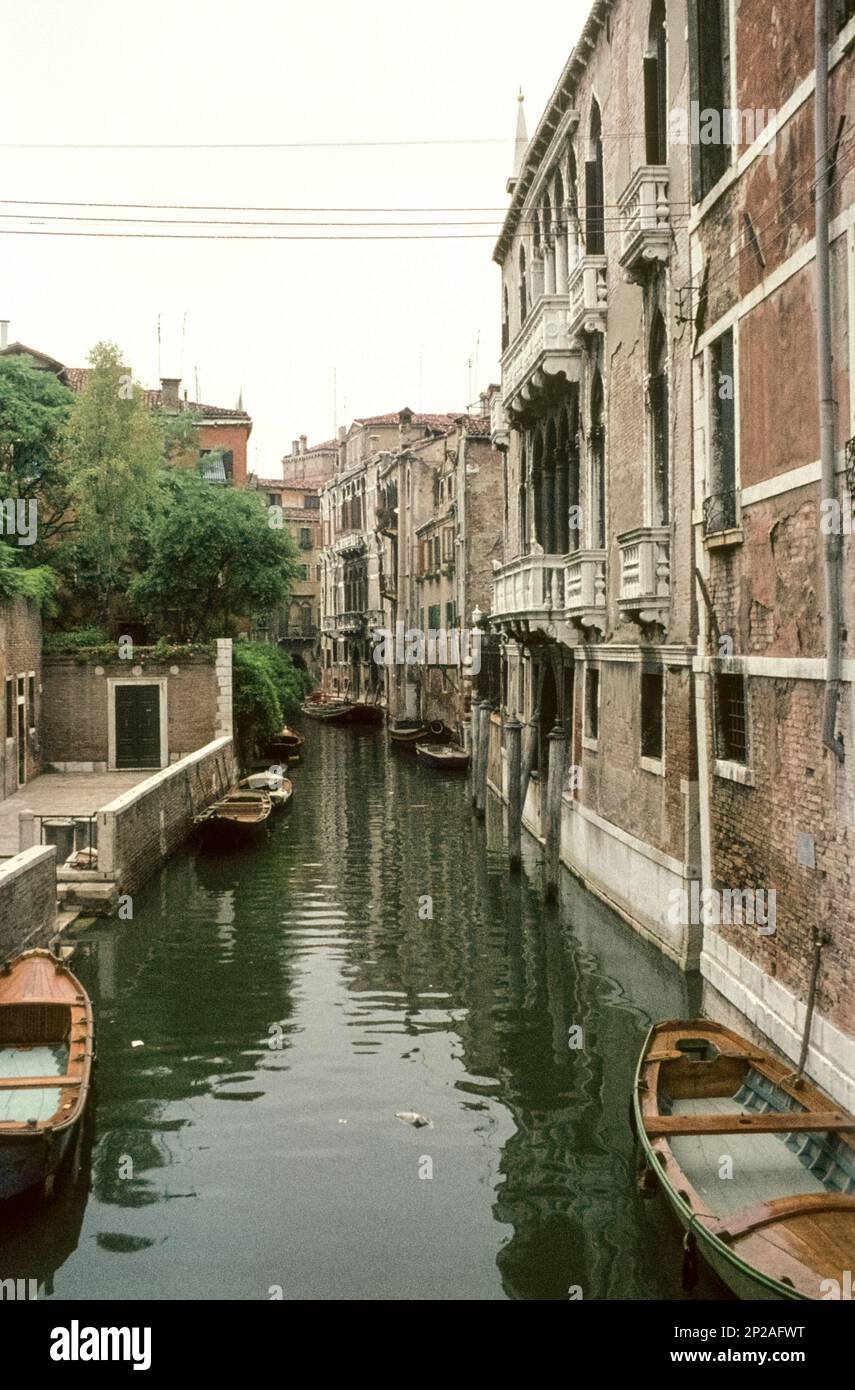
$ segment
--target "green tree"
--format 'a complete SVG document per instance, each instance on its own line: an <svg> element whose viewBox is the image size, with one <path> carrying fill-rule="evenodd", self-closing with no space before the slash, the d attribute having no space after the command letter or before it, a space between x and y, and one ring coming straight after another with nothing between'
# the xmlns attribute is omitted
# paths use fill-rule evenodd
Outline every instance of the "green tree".
<svg viewBox="0 0 855 1390"><path fill-rule="evenodd" d="M57 576L53 570L45 566L24 568L20 551L6 544L0 544L0 601L8 601L20 595L36 603L45 615L52 615L55 611L55 595L57 584Z"/></svg>
<svg viewBox="0 0 855 1390"><path fill-rule="evenodd" d="M70 472L70 485L76 525L73 545L62 559L72 571L75 591L84 593L94 605L98 616L111 617L116 598L126 591L134 568L143 558L145 537L160 501L158 479L163 457L163 437L160 425L145 406L142 391L134 385L118 346L100 342L89 355L89 370L83 389L74 402L65 435Z"/></svg>
<svg viewBox="0 0 855 1390"><path fill-rule="evenodd" d="M190 642L235 633L239 621L276 608L284 602L296 573L296 547L287 530L271 528L266 507L257 493L211 484L191 472L162 472L161 483L167 502L150 524L146 567L130 584L130 599L145 618L164 632Z"/></svg>
<svg viewBox="0 0 855 1390"><path fill-rule="evenodd" d="M237 744L241 761L245 764L260 741L275 734L281 729L284 717L296 709L312 682L307 673L296 668L288 654L271 645L240 640L233 646L233 710Z"/></svg>
<svg viewBox="0 0 855 1390"><path fill-rule="evenodd" d="M47 558L45 546L72 526L68 473L64 450L63 434L74 400L73 393L60 383L52 372L38 369L31 357L20 355L0 357L0 492L4 499L33 499L37 506L37 538L35 544L22 547L21 561L32 566Z"/></svg>

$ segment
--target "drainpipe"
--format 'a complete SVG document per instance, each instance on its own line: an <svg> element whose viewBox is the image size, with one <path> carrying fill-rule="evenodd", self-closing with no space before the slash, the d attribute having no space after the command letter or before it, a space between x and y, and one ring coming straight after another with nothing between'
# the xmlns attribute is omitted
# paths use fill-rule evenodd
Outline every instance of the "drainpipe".
<svg viewBox="0 0 855 1390"><path fill-rule="evenodd" d="M828 111L829 33L828 0L815 0L815 136L816 170L815 203L817 335L821 462L821 494L823 499L835 499L835 403L833 394L829 230L829 120ZM823 722L823 745L843 761L845 748L835 733L841 669L841 571L842 539L840 527L830 526L824 540L824 637L827 662Z"/></svg>

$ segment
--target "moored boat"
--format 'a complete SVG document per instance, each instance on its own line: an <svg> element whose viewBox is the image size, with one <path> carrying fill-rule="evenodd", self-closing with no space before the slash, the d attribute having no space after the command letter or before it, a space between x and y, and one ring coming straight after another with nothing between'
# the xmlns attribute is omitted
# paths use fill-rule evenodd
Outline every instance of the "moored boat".
<svg viewBox="0 0 855 1390"><path fill-rule="evenodd" d="M290 779L283 776L276 772L268 770L250 774L239 782L239 788L252 791L266 791L270 797L273 810L280 810L285 808L291 801L293 794L293 784Z"/></svg>
<svg viewBox="0 0 855 1390"><path fill-rule="evenodd" d="M40 1185L49 1196L58 1170L70 1150L87 1104L94 1050L93 1009L84 988L67 967L48 950L34 949L23 953L0 968L0 1197L8 1198Z"/></svg>
<svg viewBox="0 0 855 1390"><path fill-rule="evenodd" d="M404 720L390 726L389 731L390 738L393 744L400 747L410 747L415 748L417 744L432 742L438 743L447 741L449 737L449 732L441 721L435 720L428 723L416 720Z"/></svg>
<svg viewBox="0 0 855 1390"><path fill-rule="evenodd" d="M221 800L212 804L194 818L194 823L201 828L206 837L228 840L238 843L255 837L264 827L270 816L273 805L269 791L234 786Z"/></svg>
<svg viewBox="0 0 855 1390"><path fill-rule="evenodd" d="M300 757L304 742L304 736L299 734L285 725L275 736L267 740L264 746L264 754L272 760L289 761L295 761Z"/></svg>
<svg viewBox="0 0 855 1390"><path fill-rule="evenodd" d="M418 760L425 765L439 771L463 771L468 767L470 760L470 755L468 751L458 745L446 745L424 743L420 743L415 746Z"/></svg>
<svg viewBox="0 0 855 1390"><path fill-rule="evenodd" d="M317 699L306 701L301 707L303 713L312 718L323 722L338 723L349 722L353 708L353 703L345 700Z"/></svg>
<svg viewBox="0 0 855 1390"><path fill-rule="evenodd" d="M855 1119L809 1082L796 1083L792 1068L720 1024L707 1020L661 1022L651 1027L639 1061L633 1098L634 1124L649 1167L686 1234L687 1254L697 1251L736 1295L744 1299L787 1300L829 1298L855 1260ZM727 1180L722 1179L723 1154L732 1160Z"/></svg>

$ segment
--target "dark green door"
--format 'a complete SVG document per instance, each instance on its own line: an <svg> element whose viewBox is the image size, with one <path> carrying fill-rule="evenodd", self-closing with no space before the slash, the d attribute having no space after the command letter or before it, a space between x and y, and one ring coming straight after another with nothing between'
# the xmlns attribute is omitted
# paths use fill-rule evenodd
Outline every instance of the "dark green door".
<svg viewBox="0 0 855 1390"><path fill-rule="evenodd" d="M157 768L161 767L160 732L160 687L155 685L120 685L115 688L116 739L116 769Z"/></svg>

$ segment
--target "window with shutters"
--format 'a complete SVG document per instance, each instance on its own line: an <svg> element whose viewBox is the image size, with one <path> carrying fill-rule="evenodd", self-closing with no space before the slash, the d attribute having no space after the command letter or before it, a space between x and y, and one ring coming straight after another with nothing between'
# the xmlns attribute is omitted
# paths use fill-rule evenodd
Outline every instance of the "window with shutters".
<svg viewBox="0 0 855 1390"><path fill-rule="evenodd" d="M667 525L669 521L669 498L670 488L667 350L666 330L661 311L656 310L650 336L649 355L648 396L652 474L652 525Z"/></svg>
<svg viewBox="0 0 855 1390"><path fill-rule="evenodd" d="M664 683L662 670L652 671L642 670L641 677L641 757L658 763L663 759L664 739Z"/></svg>
<svg viewBox="0 0 855 1390"><path fill-rule="evenodd" d="M596 744L599 736L599 709L600 687L600 673L598 668L587 665L585 679L584 728L584 734L586 741L590 744Z"/></svg>
<svg viewBox="0 0 855 1390"><path fill-rule="evenodd" d="M666 165L668 160L667 121L667 61L665 0L654 0L650 15L648 45L644 61L644 85L646 164L651 165Z"/></svg>
<svg viewBox="0 0 855 1390"><path fill-rule="evenodd" d="M709 350L710 450L708 465L711 492L704 503L704 529L706 534L721 533L737 525L736 435L736 388L733 329L729 329L712 343Z"/></svg>
<svg viewBox="0 0 855 1390"><path fill-rule="evenodd" d="M604 182L602 128L601 114L599 104L594 100L591 112L589 142L589 155L586 166L585 248L588 255L603 255L605 251Z"/></svg>
<svg viewBox="0 0 855 1390"><path fill-rule="evenodd" d="M593 503L591 544L594 549L604 549L606 543L605 452L604 403L602 379L600 373L596 371L592 385L589 442L590 461L589 486Z"/></svg>
<svg viewBox="0 0 855 1390"><path fill-rule="evenodd" d="M706 196L728 169L730 162L730 145L724 137L730 125L729 110L731 79L731 63L728 0L689 0L690 95L699 113L697 128L691 130L692 150L692 186L694 202L699 202Z"/></svg>
<svg viewBox="0 0 855 1390"><path fill-rule="evenodd" d="M5 737L8 739L14 737L14 721L13 717L14 701L13 678L7 677L5 687Z"/></svg>

